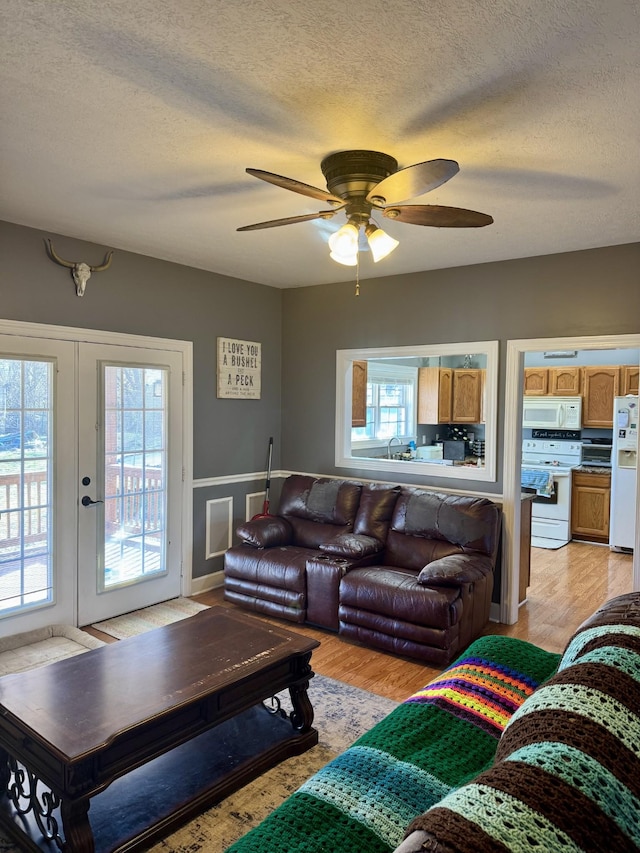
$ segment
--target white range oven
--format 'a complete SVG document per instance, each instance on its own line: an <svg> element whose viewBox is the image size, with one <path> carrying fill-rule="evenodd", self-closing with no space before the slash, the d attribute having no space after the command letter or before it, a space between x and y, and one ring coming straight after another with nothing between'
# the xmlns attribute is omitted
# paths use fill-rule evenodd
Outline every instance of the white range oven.
<svg viewBox="0 0 640 853"><path fill-rule="evenodd" d="M523 491L536 493L532 503L532 533L531 544L535 547L557 549L568 543L571 538L571 470L581 464L582 441L538 439L524 439L522 446L521 482Z"/></svg>

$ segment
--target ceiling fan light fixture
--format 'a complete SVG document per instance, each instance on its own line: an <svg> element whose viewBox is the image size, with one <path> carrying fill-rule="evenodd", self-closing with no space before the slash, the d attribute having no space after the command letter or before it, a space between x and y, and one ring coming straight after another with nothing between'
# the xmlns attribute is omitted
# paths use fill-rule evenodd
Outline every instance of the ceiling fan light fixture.
<svg viewBox="0 0 640 853"><path fill-rule="evenodd" d="M354 254L349 255L345 254L343 255L339 255L333 252L330 253L330 258L335 261L343 265L348 266L356 266L358 261L358 254L356 250Z"/></svg>
<svg viewBox="0 0 640 853"><path fill-rule="evenodd" d="M377 262L386 257L399 245L399 241L396 240L381 229L375 223L369 223L366 228L365 231L374 262Z"/></svg>
<svg viewBox="0 0 640 853"><path fill-rule="evenodd" d="M357 253L358 247L359 229L353 222L349 221L329 237L328 243L332 252L340 256L344 255L349 256Z"/></svg>

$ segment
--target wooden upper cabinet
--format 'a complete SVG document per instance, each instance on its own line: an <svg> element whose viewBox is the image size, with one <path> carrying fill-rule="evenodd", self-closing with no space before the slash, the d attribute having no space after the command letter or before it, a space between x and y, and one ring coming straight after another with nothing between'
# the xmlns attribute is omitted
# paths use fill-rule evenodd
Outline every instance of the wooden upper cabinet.
<svg viewBox="0 0 640 853"><path fill-rule="evenodd" d="M582 426L596 428L613 428L613 399L620 394L620 378L621 370L620 366L587 366L583 369L583 407Z"/></svg>
<svg viewBox="0 0 640 853"><path fill-rule="evenodd" d="M367 375L367 361L354 361L352 369L352 427L362 427L366 426Z"/></svg>
<svg viewBox="0 0 640 853"><path fill-rule="evenodd" d="M579 396L581 392L581 368L576 365L571 367L563 367L549 368L549 394L559 396Z"/></svg>
<svg viewBox="0 0 640 853"><path fill-rule="evenodd" d="M418 377L418 424L435 424L451 422L453 372L452 368L429 367L419 368Z"/></svg>
<svg viewBox="0 0 640 853"><path fill-rule="evenodd" d="M626 395L630 394L635 395L639 395L639 375L640 371L638 366L632 366L626 365L622 367L622 387L621 394Z"/></svg>
<svg viewBox="0 0 640 853"><path fill-rule="evenodd" d="M483 375L482 369L472 368L462 368L453 370L453 400L451 418L452 423L481 423L481 406Z"/></svg>
<svg viewBox="0 0 640 853"><path fill-rule="evenodd" d="M439 368L440 372L439 383L438 408L438 413L439 423L447 423L451 421L452 409L453 387L453 379L454 371L450 368Z"/></svg>
<svg viewBox="0 0 640 853"><path fill-rule="evenodd" d="M548 388L549 369L542 367L524 368L524 395L532 395L540 396L549 394Z"/></svg>

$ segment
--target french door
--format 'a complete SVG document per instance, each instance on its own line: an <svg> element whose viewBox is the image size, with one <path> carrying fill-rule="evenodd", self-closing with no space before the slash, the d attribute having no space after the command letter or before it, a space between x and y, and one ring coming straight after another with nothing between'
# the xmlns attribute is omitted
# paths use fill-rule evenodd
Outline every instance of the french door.
<svg viewBox="0 0 640 853"><path fill-rule="evenodd" d="M78 612L79 624L84 625L180 595L182 457L180 439L182 415L182 367L181 354L130 347L80 344L78 356L79 420L78 460Z"/></svg>
<svg viewBox="0 0 640 853"><path fill-rule="evenodd" d="M75 390L74 385L75 356L73 344L67 341L33 340L26 343L19 337L0 335L0 617L0 633L4 636L57 623L75 624L76 612L75 567L78 559L74 533L76 529L74 423Z"/></svg>
<svg viewBox="0 0 640 853"><path fill-rule="evenodd" d="M180 351L0 334L0 636L57 623L83 625L179 595L181 587L183 508L183 356Z"/></svg>

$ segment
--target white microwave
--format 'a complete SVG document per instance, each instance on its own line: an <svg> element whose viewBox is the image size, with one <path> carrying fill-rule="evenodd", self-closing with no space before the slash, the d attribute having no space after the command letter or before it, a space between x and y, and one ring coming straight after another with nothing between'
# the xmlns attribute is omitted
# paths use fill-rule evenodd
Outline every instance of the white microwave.
<svg viewBox="0 0 640 853"><path fill-rule="evenodd" d="M531 428L579 430L582 424L582 397L525 396L523 402L523 428Z"/></svg>

